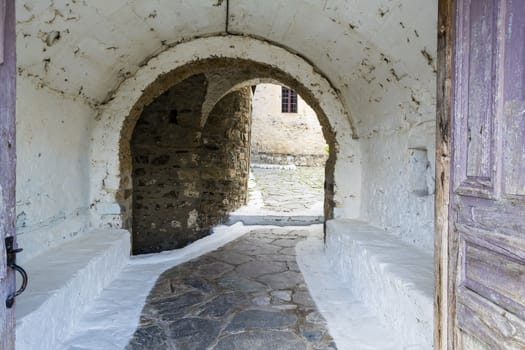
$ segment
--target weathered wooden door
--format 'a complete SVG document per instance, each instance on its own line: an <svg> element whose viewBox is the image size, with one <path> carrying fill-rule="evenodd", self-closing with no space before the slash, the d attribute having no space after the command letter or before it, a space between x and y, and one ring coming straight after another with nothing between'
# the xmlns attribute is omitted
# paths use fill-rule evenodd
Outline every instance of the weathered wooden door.
<svg viewBox="0 0 525 350"><path fill-rule="evenodd" d="M6 304L7 297L15 290L15 280L14 271L6 267L6 251L5 240L6 236L14 236L15 209L15 96L16 74L15 41L15 29L14 0L0 0L0 350L14 350L15 329L14 314L14 307L8 308Z"/></svg>
<svg viewBox="0 0 525 350"><path fill-rule="evenodd" d="M525 349L525 0L446 0L440 2L440 72L438 87L438 99L441 106L438 110L438 154L440 190L437 197L438 251L437 342L439 349ZM439 206L449 201L448 212ZM450 188L445 184L450 175Z"/></svg>

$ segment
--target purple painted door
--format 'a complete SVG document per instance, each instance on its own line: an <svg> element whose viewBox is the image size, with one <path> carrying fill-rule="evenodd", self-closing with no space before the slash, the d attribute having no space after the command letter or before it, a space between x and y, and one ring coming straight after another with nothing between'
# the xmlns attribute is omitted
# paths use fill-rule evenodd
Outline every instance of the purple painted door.
<svg viewBox="0 0 525 350"><path fill-rule="evenodd" d="M15 332L14 307L10 308L6 307L7 296L15 290L15 281L14 270L6 268L6 256L5 237L15 235L15 209L15 96L16 74L14 0L0 0L0 349L10 350L14 349Z"/></svg>
<svg viewBox="0 0 525 350"><path fill-rule="evenodd" d="M453 347L460 349L525 349L525 0L457 0L456 5L455 45L453 50L452 131L449 230L451 237L449 248L451 278L448 283L454 290L455 300L452 300L454 331Z"/></svg>

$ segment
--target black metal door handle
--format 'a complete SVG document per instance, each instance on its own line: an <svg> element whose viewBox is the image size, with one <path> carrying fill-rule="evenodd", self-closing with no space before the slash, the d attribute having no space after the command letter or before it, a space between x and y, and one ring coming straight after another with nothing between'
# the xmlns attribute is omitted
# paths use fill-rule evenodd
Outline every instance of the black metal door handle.
<svg viewBox="0 0 525 350"><path fill-rule="evenodd" d="M16 259L16 253L21 252L22 248L14 249L14 236L8 236L5 240L6 249L7 257L7 266L13 269L21 274L22 278L22 283L20 288L16 292L9 294L6 300L6 307L11 308L14 304L15 298L21 294L26 288L28 283L28 276L25 270L21 267L15 263Z"/></svg>
<svg viewBox="0 0 525 350"><path fill-rule="evenodd" d="M26 272L23 268L18 265L14 264L12 264L8 267L10 267L21 274L22 278L22 283L20 287L16 292L9 295L6 300L6 307L10 309L13 305L16 297L23 293L27 286L28 280L28 276Z"/></svg>

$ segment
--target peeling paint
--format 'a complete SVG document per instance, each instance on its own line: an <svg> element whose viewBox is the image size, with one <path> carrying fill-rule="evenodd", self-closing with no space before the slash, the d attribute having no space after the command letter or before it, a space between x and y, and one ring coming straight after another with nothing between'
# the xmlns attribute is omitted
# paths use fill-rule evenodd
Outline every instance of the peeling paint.
<svg viewBox="0 0 525 350"><path fill-rule="evenodd" d="M49 33L48 33L45 40L47 46L51 46L62 37L59 31L53 31Z"/></svg>

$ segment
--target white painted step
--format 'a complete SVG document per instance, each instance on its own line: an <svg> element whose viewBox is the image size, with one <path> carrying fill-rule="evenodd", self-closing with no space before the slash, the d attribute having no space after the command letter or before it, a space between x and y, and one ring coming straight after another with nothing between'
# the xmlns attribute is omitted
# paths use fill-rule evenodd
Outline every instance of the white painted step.
<svg viewBox="0 0 525 350"><path fill-rule="evenodd" d="M288 215L284 214L278 215L242 215L230 214L227 219L225 225L232 225L239 222L245 225L263 225L286 226L308 226L316 224L320 224L324 222L324 215Z"/></svg>
<svg viewBox="0 0 525 350"><path fill-rule="evenodd" d="M421 250L384 231L362 222L350 220L329 220L326 226L326 254L329 258L332 267L348 285L353 294L366 305L380 321L395 332L402 341L400 349L417 349L428 350L433 348L433 293L434 287L432 254Z"/></svg>
<svg viewBox="0 0 525 350"><path fill-rule="evenodd" d="M305 241L299 243L296 248L298 264L317 307L327 322L327 327L339 350L402 350L399 339L393 331L385 326L366 306L363 302L356 298L345 281L333 270L325 253L322 237L322 228L320 228L321 235L314 236Z"/></svg>
<svg viewBox="0 0 525 350"><path fill-rule="evenodd" d="M24 267L29 274L29 282L27 290L16 300L16 350L56 350L60 342L71 332L85 310L87 305L94 300L107 285L118 275L129 260L130 252L130 236L128 231L122 230L97 230L85 234L47 251L25 263Z"/></svg>
<svg viewBox="0 0 525 350"><path fill-rule="evenodd" d="M53 350L123 350L131 339L139 323L141 312L147 297L160 275L166 270L217 249L251 231L255 227L246 227L240 224L229 227L223 226L214 227L213 234L205 237L183 248L159 253L133 256L117 278L115 278L89 306L72 333L66 338Z"/></svg>

